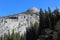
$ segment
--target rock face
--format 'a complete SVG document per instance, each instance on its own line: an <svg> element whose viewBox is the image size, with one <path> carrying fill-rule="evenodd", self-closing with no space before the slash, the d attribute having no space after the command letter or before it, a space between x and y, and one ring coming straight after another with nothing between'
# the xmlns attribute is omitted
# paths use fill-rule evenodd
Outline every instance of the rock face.
<svg viewBox="0 0 60 40"><path fill-rule="evenodd" d="M41 10L36 9L38 8L33 7L29 9L32 13L37 13Z"/></svg>
<svg viewBox="0 0 60 40"><path fill-rule="evenodd" d="M55 27L55 31L56 29L59 33L60 32L60 18Z"/></svg>
<svg viewBox="0 0 60 40"><path fill-rule="evenodd" d="M20 32L20 36L21 35L25 34L23 33L26 32L26 28L29 27L30 27L30 23L32 22L34 24L36 22L40 23L39 22L39 14L36 13L39 13L38 9L34 8L31 8L29 13L29 10L28 12L24 12L19 14L12 15L4 17L1 17L0 20L0 36L4 34L4 33L8 33L8 30L11 34L13 29L14 29L14 32ZM32 11L33 13L34 14L31 13Z"/></svg>

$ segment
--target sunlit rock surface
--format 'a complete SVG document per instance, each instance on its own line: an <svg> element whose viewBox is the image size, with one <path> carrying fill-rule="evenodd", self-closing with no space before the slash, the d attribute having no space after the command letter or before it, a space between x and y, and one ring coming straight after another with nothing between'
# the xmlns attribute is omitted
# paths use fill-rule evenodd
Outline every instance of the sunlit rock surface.
<svg viewBox="0 0 60 40"><path fill-rule="evenodd" d="M34 7L32 8L28 11L18 14L11 15L9 16L1 17L0 20L0 36L4 34L5 32L7 35L8 31L9 31L11 34L13 29L14 31L15 32L20 32L20 35L22 35L26 32L26 28L29 28L30 27L30 23L34 23L33 24L36 22L40 23L39 22L39 10L36 8Z"/></svg>

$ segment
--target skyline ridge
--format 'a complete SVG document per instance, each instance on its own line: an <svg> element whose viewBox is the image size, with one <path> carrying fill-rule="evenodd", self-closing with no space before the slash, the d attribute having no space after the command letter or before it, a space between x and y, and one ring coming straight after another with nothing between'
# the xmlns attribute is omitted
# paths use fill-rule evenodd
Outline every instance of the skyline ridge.
<svg viewBox="0 0 60 40"><path fill-rule="evenodd" d="M13 14L15 14L25 11L31 7L33 7L33 6L38 8L38 9L42 8L43 10L47 10L49 6L50 7L52 11L53 10L57 7L56 6L60 9L60 0L0 0L0 16L5 16Z"/></svg>

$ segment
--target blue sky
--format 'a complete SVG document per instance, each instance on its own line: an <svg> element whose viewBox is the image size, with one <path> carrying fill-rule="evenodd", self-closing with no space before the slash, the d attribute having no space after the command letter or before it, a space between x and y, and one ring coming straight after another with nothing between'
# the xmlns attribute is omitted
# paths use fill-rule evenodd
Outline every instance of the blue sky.
<svg viewBox="0 0 60 40"><path fill-rule="evenodd" d="M15 14L23 12L32 7L37 7L38 9L43 8L41 9L46 9L46 11L48 7L50 7L52 11L53 10L57 7L56 6L60 9L60 0L0 0L0 16L5 16Z"/></svg>

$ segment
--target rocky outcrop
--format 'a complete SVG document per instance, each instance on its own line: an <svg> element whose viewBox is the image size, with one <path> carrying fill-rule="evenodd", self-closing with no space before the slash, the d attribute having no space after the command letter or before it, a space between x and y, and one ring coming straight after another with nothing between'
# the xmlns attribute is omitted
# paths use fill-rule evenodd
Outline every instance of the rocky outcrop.
<svg viewBox="0 0 60 40"><path fill-rule="evenodd" d="M60 32L60 18L55 27L55 31L56 30Z"/></svg>
<svg viewBox="0 0 60 40"><path fill-rule="evenodd" d="M11 34L13 29L15 33L16 32L20 32L20 35L22 35L26 32L26 28L29 27L30 27L30 23L32 22L34 24L36 22L40 23L39 22L39 14L36 13L40 13L39 12L37 8L31 8L28 12L24 12L19 14L12 15L4 17L1 17L0 20L0 36L4 34L4 33L8 33L8 30ZM32 13L33 11L33 15Z"/></svg>

